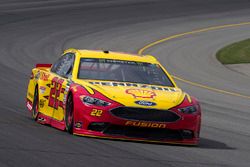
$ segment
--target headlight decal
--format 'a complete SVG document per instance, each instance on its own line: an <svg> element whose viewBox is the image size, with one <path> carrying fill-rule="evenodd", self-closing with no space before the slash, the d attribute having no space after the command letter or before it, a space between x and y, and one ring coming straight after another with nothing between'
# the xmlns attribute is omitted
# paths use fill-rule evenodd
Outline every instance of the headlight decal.
<svg viewBox="0 0 250 167"><path fill-rule="evenodd" d="M198 105L192 105L194 106L189 106L181 108L178 109L179 112L186 114L192 114L197 112L198 110Z"/></svg>
<svg viewBox="0 0 250 167"><path fill-rule="evenodd" d="M89 96L80 96L81 99L83 103L88 105L103 106L108 106L112 104L110 103L100 99Z"/></svg>

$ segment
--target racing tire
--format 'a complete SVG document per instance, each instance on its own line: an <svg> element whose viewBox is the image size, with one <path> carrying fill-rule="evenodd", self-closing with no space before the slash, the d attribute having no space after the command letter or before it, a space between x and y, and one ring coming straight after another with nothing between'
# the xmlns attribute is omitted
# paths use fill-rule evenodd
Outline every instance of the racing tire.
<svg viewBox="0 0 250 167"><path fill-rule="evenodd" d="M37 121L39 110L39 97L38 88L36 87L35 89L33 102L32 113L32 118L36 121Z"/></svg>
<svg viewBox="0 0 250 167"><path fill-rule="evenodd" d="M67 99L66 105L65 118L65 126L67 131L71 134L73 133L74 119L74 109L73 98L72 94L69 94L68 98Z"/></svg>

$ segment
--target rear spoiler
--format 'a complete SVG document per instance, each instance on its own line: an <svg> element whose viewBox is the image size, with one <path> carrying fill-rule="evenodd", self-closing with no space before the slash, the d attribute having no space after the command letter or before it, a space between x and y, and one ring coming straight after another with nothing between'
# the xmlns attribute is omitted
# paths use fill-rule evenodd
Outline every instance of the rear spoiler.
<svg viewBox="0 0 250 167"><path fill-rule="evenodd" d="M50 68L52 65L53 64L36 64L36 68Z"/></svg>

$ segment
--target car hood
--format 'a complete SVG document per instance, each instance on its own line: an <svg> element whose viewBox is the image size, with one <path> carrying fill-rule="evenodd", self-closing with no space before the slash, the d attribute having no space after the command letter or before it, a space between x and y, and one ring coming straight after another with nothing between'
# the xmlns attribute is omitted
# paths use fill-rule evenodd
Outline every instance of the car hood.
<svg viewBox="0 0 250 167"><path fill-rule="evenodd" d="M90 88L96 90L104 95L109 98L126 106L133 107L153 108L164 109L168 109L174 107L178 105L183 101L185 97L185 93L183 93L181 89L177 88L161 86L141 84L128 83L120 82L96 81L88 80L86 81L78 80L77 83L82 85L82 86Z"/></svg>

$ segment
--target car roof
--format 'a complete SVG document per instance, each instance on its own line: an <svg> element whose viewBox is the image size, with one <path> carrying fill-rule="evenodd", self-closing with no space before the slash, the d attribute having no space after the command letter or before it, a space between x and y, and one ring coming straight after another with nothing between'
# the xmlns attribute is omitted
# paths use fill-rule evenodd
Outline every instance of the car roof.
<svg viewBox="0 0 250 167"><path fill-rule="evenodd" d="M150 55L142 55L144 56L134 54L118 52L109 51L95 50L83 50L73 49L69 49L63 52L66 53L70 53L68 52L74 53L81 58L94 58L111 59L119 60L134 61L143 62L159 64L159 63L156 59L156 58Z"/></svg>

